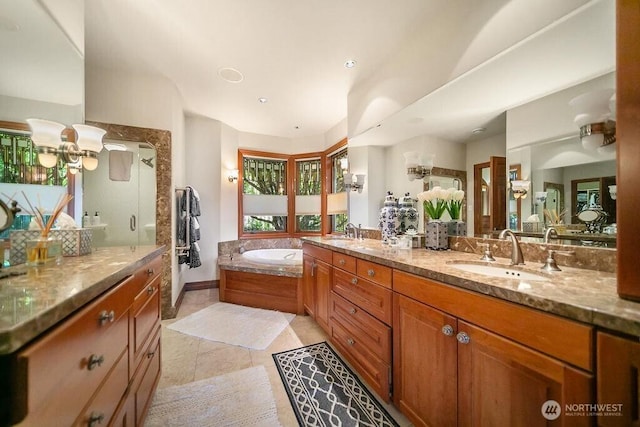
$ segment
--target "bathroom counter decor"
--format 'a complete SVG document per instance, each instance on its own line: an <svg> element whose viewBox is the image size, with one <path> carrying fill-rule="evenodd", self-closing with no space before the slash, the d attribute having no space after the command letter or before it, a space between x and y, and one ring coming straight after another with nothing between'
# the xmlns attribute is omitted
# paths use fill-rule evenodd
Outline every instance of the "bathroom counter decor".
<svg viewBox="0 0 640 427"><path fill-rule="evenodd" d="M50 230L48 234L50 238L60 239L62 242L62 256L79 256L86 255L91 253L92 236L92 230L87 227L82 229L68 230ZM11 232L10 237L11 245L10 260L12 265L23 264L26 260L26 241L36 239L42 234L37 230L16 230Z"/></svg>

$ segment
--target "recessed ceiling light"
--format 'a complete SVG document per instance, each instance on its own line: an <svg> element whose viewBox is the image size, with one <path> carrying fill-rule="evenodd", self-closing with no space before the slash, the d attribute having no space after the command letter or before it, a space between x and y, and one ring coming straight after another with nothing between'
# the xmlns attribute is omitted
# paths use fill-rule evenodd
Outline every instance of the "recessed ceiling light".
<svg viewBox="0 0 640 427"><path fill-rule="evenodd" d="M482 133L486 131L486 128L482 127L479 127L472 130L472 134L478 134Z"/></svg>
<svg viewBox="0 0 640 427"><path fill-rule="evenodd" d="M241 72L233 68L229 67L223 67L218 70L218 75L223 79L228 82L234 83L238 83L242 81L244 77Z"/></svg>
<svg viewBox="0 0 640 427"><path fill-rule="evenodd" d="M299 130L300 128L301 127L297 125L293 127L295 128L293 129Z"/></svg>
<svg viewBox="0 0 640 427"><path fill-rule="evenodd" d="M354 60L348 60L344 63L344 67L347 68L354 68L356 65L356 61Z"/></svg>
<svg viewBox="0 0 640 427"><path fill-rule="evenodd" d="M269 100L265 97L262 97L258 98L258 101L263 104L267 103L268 101Z"/></svg>

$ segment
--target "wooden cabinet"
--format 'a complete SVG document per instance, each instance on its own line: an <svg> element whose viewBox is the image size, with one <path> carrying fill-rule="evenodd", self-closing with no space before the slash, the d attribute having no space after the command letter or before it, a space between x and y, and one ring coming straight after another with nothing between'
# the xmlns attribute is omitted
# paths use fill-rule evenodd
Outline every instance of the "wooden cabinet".
<svg viewBox="0 0 640 427"><path fill-rule="evenodd" d="M303 301L306 310L327 333L330 329L329 322L329 294L331 289L332 277L332 251L306 244L303 247Z"/></svg>
<svg viewBox="0 0 640 427"><path fill-rule="evenodd" d="M393 285L398 292L394 296L393 344L394 348L394 402L413 423L420 426L491 425L547 425L541 411L544 401L554 400L561 404L593 402L593 377L591 373L593 331L590 327L513 304L465 291L402 272L394 272ZM593 419L587 416L562 416L559 425L592 425ZM567 350L568 340L575 346Z"/></svg>
<svg viewBox="0 0 640 427"><path fill-rule="evenodd" d="M598 426L640 426L639 400L640 344L637 339L633 340L605 333L600 331L597 335L597 403L603 405L607 405L604 410L612 415L598 417Z"/></svg>
<svg viewBox="0 0 640 427"><path fill-rule="evenodd" d="M136 408L127 404L130 387L147 359L158 361L150 369L155 380L152 386L144 389L147 400L152 395L160 372L159 360L160 324L160 289L161 258L157 257L57 326L17 353L15 357L15 369L12 373L14 422L19 422L23 426L59 425L109 425L112 419L114 425L133 425L130 421ZM149 350L155 342L153 357L149 357ZM137 419L144 419L142 412Z"/></svg>
<svg viewBox="0 0 640 427"><path fill-rule="evenodd" d="M391 374L391 317L392 296L391 285L391 270L387 267L334 252L333 261L334 265L330 309L330 334L331 342L354 367L364 379L384 400L389 401Z"/></svg>

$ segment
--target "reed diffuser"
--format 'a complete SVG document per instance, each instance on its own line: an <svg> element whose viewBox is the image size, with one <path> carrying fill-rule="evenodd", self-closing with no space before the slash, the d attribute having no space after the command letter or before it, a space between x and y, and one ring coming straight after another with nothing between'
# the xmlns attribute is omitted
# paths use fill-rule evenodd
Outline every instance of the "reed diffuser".
<svg viewBox="0 0 640 427"><path fill-rule="evenodd" d="M73 196L66 194L61 196L48 219L45 219L44 211L40 206L36 209L23 192L23 196L28 204L29 208L23 207L23 210L32 216L40 230L40 234L39 238L27 241L26 244L27 265L40 265L52 261L61 262L62 258L62 240L50 237L49 234L56 220L66 205L72 200Z"/></svg>

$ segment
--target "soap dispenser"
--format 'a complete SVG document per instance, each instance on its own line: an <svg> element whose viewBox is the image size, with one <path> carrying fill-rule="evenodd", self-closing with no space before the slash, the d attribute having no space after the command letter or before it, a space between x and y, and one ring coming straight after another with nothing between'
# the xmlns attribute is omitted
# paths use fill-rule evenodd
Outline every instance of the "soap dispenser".
<svg viewBox="0 0 640 427"><path fill-rule="evenodd" d="M101 220L98 211L96 211L94 216L92 217L91 222L92 225L96 226L101 224Z"/></svg>

